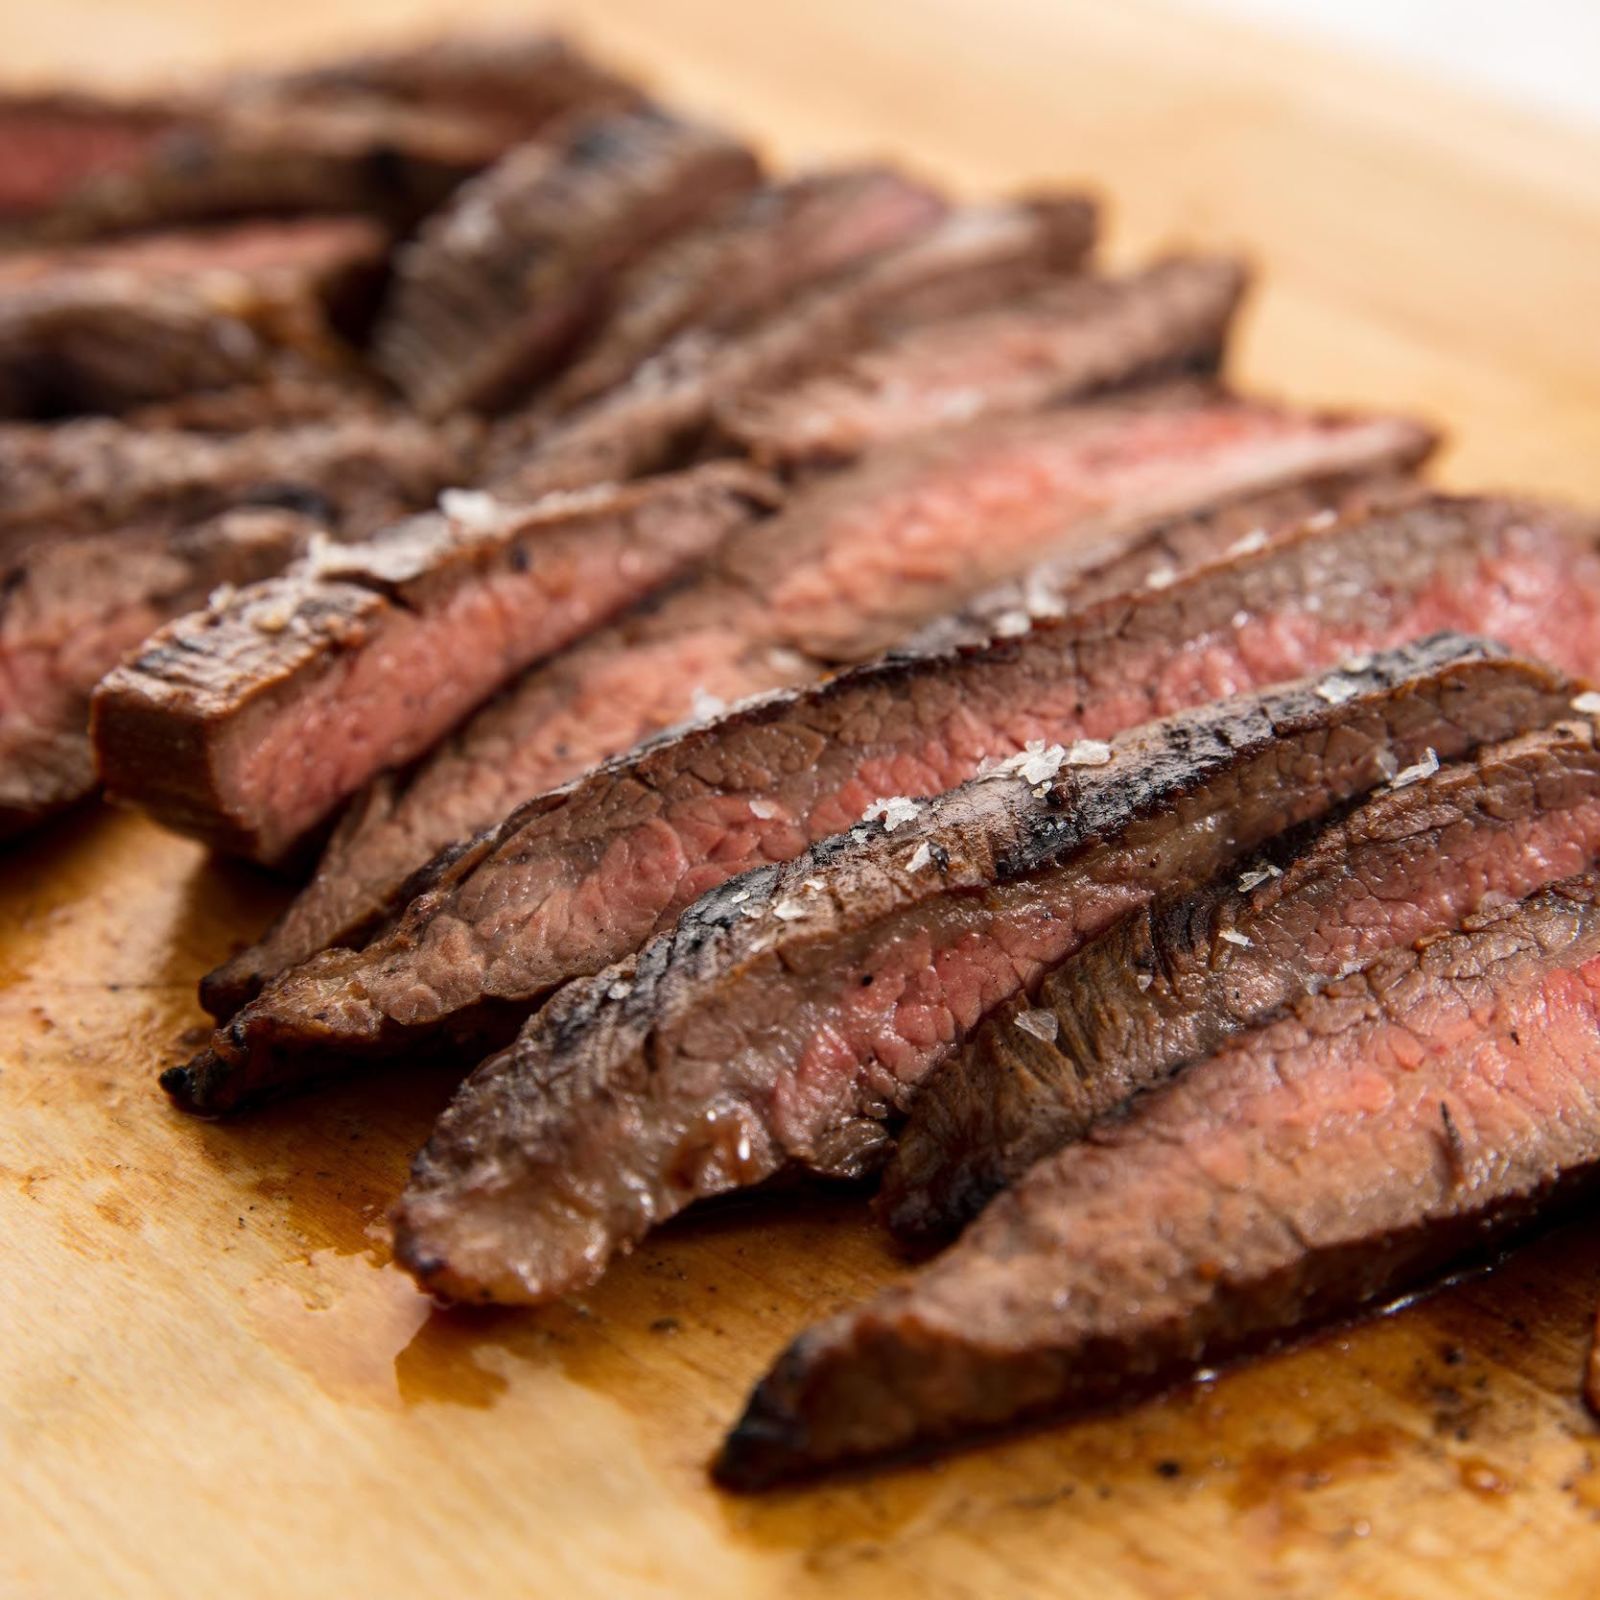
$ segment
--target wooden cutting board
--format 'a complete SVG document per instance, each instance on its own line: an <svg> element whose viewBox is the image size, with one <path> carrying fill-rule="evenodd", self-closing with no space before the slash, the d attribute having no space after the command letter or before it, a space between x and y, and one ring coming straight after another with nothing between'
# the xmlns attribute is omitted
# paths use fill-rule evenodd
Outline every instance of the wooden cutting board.
<svg viewBox="0 0 1600 1600"><path fill-rule="evenodd" d="M580 1301L541 1314L455 1315L433 1310L388 1263L383 1213L449 1084L438 1076L349 1085L232 1126L200 1125L167 1111L153 1075L198 1040L194 980L274 910L275 890L134 819L90 812L13 851L0 865L0 1584L7 1597L378 1596L1138 1595L1592 1596L1600 1591L1600 1436L1575 1399L1588 1320L1600 1291L1600 1245L1578 1221L1496 1272L1393 1316L1116 1418L1037 1432L940 1463L749 1502L713 1493L702 1467L754 1378L799 1324L887 1279L896 1263L851 1197L734 1208L672 1228ZM1112 256L1125 258L1174 239L1248 247L1266 270L1236 368L1248 382L1302 396L1414 408L1450 424L1449 481L1600 496L1600 140L1541 127L1403 79L1125 0L816 0L782 8L719 0L599 0L566 6L594 39L683 101L757 131L784 157L892 153L978 193L1045 178L1090 178L1113 198ZM7 70L121 75L310 49L417 22L494 14L486 5L386 0L56 0L8 28Z"/></svg>

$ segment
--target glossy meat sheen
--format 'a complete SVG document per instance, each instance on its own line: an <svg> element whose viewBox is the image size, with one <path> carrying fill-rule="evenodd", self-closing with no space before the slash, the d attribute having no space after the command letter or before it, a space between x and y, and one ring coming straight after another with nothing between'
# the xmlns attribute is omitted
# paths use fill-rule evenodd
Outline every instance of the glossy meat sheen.
<svg viewBox="0 0 1600 1600"><path fill-rule="evenodd" d="M1123 279L1086 279L1059 283L966 317L915 327L850 357L800 385L744 397L719 415L721 429L757 459L772 464L852 458L875 444L986 415L1021 413L1149 371L1214 368L1246 282L1242 265L1226 258L1193 257L1165 261Z"/></svg>
<svg viewBox="0 0 1600 1600"><path fill-rule="evenodd" d="M116 411L144 402L264 377L284 362L334 371L351 359L336 331L337 312L369 294L386 252L386 234L363 218L331 218L247 223L227 228L174 232L74 248L0 255L0 416L50 416L83 411Z"/></svg>
<svg viewBox="0 0 1600 1600"><path fill-rule="evenodd" d="M282 568L303 548L311 528L303 518L283 511L239 510L176 532L160 523L38 545L6 570L0 583L0 837L12 836L91 793L96 777L88 736L89 698L100 677L168 617L201 603L218 584L250 582Z"/></svg>
<svg viewBox="0 0 1600 1600"><path fill-rule="evenodd" d="M987 1013L1155 892L1204 882L1277 834L1374 787L1390 759L1409 766L1431 748L1448 758L1550 719L1572 697L1570 684L1538 667L1495 659L1454 635L1376 657L1352 696L1333 707L1308 683L1210 704L1121 737L1103 765L1062 764L1054 777L1012 767L824 842L785 866L745 875L708 895L635 957L564 988L507 1049L470 1076L417 1161L396 1220L397 1255L428 1289L461 1299L544 1301L593 1282L610 1258L695 1200L758 1183L788 1167L858 1177L884 1156L884 1122Z"/></svg>
<svg viewBox="0 0 1600 1600"><path fill-rule="evenodd" d="M965 1048L922 1083L885 1176L878 1207L898 1233L913 1238L952 1232L1002 1188L1187 1060L1206 1055L1266 1013L1391 949L1449 931L1466 916L1585 870L1600 854L1600 754L1591 722L1572 722L1489 750L1379 796L1297 848L1284 844L1194 896L1171 897L1140 910L989 1016Z"/></svg>
<svg viewBox="0 0 1600 1600"><path fill-rule="evenodd" d="M1047 1159L992 1204L951 1250L901 1284L801 1335L758 1388L716 1465L722 1482L744 1488L913 1445L940 1443L1038 1413L1106 1404L1262 1346L1287 1333L1386 1300L1464 1256L1481 1251L1562 1195L1592 1184L1600 1162L1600 882L1586 875L1417 948L1397 950L1233 1041L1094 1138Z"/></svg>
<svg viewBox="0 0 1600 1600"><path fill-rule="evenodd" d="M1064 194L1019 205L976 207L957 212L837 277L811 286L747 324L717 333L691 328L672 340L623 384L552 423L541 409L505 419L490 446L490 474L507 492L538 493L657 471L709 445L714 411L748 392L798 379L887 329L957 315L1077 270L1094 241L1096 214L1089 201Z"/></svg>
<svg viewBox="0 0 1600 1600"><path fill-rule="evenodd" d="M462 728L408 780L386 780L352 810L330 844L317 877L257 950L246 952L205 989L207 1005L225 1014L256 992L262 980L329 945L351 943L392 907L400 885L434 853L502 820L513 808L646 736L701 714L706 695L725 701L815 680L832 663L873 655L1051 551L1067 566L1103 559L1161 517L1318 472L1406 459L1423 437L1404 423L1310 417L1179 391L967 430L941 443L906 445L796 494L783 518L736 541L706 579L529 675ZM575 929L561 977L595 969L637 943L671 904L685 903L685 866L666 857L648 864L622 896L603 890L611 941L584 952L582 928ZM902 759L924 742L916 715L911 752L884 752L884 770L832 777L833 782L890 784L877 792L930 792L969 775L983 754L1015 748L1017 706L993 723L979 715L945 760L913 765ZM687 854L724 875L804 843L792 827L754 830L742 803L734 803L735 838ZM776 813L818 838L835 816L823 787L806 823L781 795ZM527 964L535 986L505 998L533 999L550 985L536 956ZM538 898L516 888L508 900L522 924L538 909ZM772 767L767 757L746 766L740 784L760 787ZM891 723L874 702L858 725L865 737ZM1050 730L1041 710L1024 738Z"/></svg>
<svg viewBox="0 0 1600 1600"><path fill-rule="evenodd" d="M631 488L602 489L525 508L504 506L483 494L457 491L444 512L395 527L366 543L323 552L281 578L226 596L155 635L135 658L110 674L95 696L94 737L101 772L110 794L218 847L271 863L286 858L338 804L378 773L419 757L454 724L529 662L558 649L700 558L777 499L776 487L748 468L729 463Z"/></svg>
<svg viewBox="0 0 1600 1600"><path fill-rule="evenodd" d="M724 212L650 253L619 281L613 311L579 359L540 399L541 411L564 411L628 380L638 366L690 327L700 338L724 335L783 305L794 295L926 233L946 215L946 204L936 192L887 168L863 167L821 171L759 188Z"/></svg>
<svg viewBox="0 0 1600 1600"><path fill-rule="evenodd" d="M547 373L603 311L621 269L670 236L706 218L753 186L760 176L756 157L728 136L647 109L602 114L572 123L560 139L521 146L462 188L446 208L429 220L397 259L395 284L374 338L374 360L420 410L435 417L462 408L496 409Z"/></svg>

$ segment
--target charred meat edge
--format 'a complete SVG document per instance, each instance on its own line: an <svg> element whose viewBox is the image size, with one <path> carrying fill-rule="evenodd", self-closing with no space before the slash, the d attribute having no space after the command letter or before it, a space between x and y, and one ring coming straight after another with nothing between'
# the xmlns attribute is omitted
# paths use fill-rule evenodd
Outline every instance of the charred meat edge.
<svg viewBox="0 0 1600 1600"><path fill-rule="evenodd" d="M1351 675L1358 692L1334 707L1308 682L1205 706L1122 736L1085 766L1064 752L1048 777L1021 763L813 847L791 863L737 877L705 897L635 957L568 987L463 1086L418 1160L397 1217L397 1255L429 1290L457 1298L539 1301L595 1281L611 1257L693 1201L759 1182L789 1167L857 1177L886 1154L885 1120L993 1005L1153 893L1203 881L1271 838L1382 782L1389 757L1408 767L1433 750L1446 759L1553 719L1572 698L1568 680L1455 634L1382 654ZM920 988L895 984L895 960L914 960ZM840 1004L859 995L864 1009L860 1038Z"/></svg>

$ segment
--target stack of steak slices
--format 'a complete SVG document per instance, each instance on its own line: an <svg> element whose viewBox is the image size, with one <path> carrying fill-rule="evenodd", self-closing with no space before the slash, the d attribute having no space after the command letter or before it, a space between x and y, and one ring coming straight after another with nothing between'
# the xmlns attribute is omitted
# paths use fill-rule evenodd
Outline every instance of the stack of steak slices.
<svg viewBox="0 0 1600 1600"><path fill-rule="evenodd" d="M796 1167L837 1178L869 1173L887 1150L886 1120L911 1102L918 1084L993 1009L1162 888L1193 888L1276 837L1403 771L1548 722L1570 707L1570 680L1445 634L1343 672L1338 700L1319 693L1325 678L1213 702L1106 741L1080 740L1021 758L926 803L897 799L787 864L737 877L703 898L637 955L562 989L507 1050L469 1077L419 1159L397 1216L397 1253L425 1285L457 1298L540 1301L592 1282L610 1258L690 1203Z"/></svg>

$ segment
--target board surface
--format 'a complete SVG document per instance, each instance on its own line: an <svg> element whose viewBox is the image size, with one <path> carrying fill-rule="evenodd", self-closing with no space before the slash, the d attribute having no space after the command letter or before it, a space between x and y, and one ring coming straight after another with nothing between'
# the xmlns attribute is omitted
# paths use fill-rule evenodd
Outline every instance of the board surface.
<svg viewBox="0 0 1600 1600"><path fill-rule="evenodd" d="M434 1310L387 1261L383 1213L449 1084L437 1075L349 1085L226 1127L169 1113L153 1077L198 1039L194 980L272 912L275 890L138 820L90 810L0 858L0 1594L43 1600L203 1593L306 1599L416 1593L569 1597L835 1595L1544 1597L1600 1594L1600 1435L1575 1398L1599 1284L1600 1237L1580 1218L1485 1278L1123 1416L1045 1430L929 1465L751 1501L716 1495L703 1466L750 1384L799 1324L883 1281L897 1265L851 1196L739 1206L672 1227L580 1300L547 1312L466 1316ZM1110 197L1114 260L1175 240L1247 247L1265 271L1234 369L1246 382L1295 396L1409 407L1450 425L1447 481L1600 497L1600 143L1396 77L1127 0L819 0L769 7L724 0L602 0L563 8L588 37L686 103L754 130L782 157L893 153L975 193L1086 176ZM514 14L469 0L139 0L56 0L6 27L8 73L129 75L312 50L417 25Z"/></svg>

